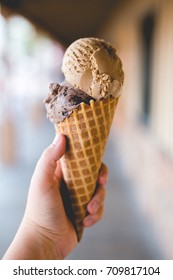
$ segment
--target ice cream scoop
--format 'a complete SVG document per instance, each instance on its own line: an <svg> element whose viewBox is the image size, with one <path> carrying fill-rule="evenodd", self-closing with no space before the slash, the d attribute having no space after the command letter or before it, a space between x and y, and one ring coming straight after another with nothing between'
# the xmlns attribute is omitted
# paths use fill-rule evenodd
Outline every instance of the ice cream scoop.
<svg viewBox="0 0 173 280"><path fill-rule="evenodd" d="M62 70L65 76L66 80L70 83L76 88L78 88L86 93L96 99L106 98L111 95L115 97L120 94L120 89L122 86L124 78L124 74L122 68L122 64L120 59L116 53L116 49L112 47L109 43L103 40L96 38L82 38L72 43L65 52L62 64Z"/></svg>
<svg viewBox="0 0 173 280"><path fill-rule="evenodd" d="M74 109L76 109L79 105L79 104L83 102L87 104L90 104L90 100L94 99L90 96L84 92L79 89L74 88L72 85L67 82L64 82L64 83L60 85L55 83L50 84L50 92L48 96L45 100L45 102L47 113L48 118L54 123L58 123L62 121L70 115Z"/></svg>
<svg viewBox="0 0 173 280"><path fill-rule="evenodd" d="M116 53L116 49L112 47L109 43L97 38L82 38L71 44L64 55L62 66L62 70L64 73L66 81L60 85L55 83L50 85L50 92L48 96L45 100L48 118L54 123L58 123L62 121L67 117L69 117L73 110L77 108L82 102L89 104L91 100L99 100L110 96L117 97L120 95L120 90L122 86L124 78L124 74L122 68L122 64L120 59Z"/></svg>

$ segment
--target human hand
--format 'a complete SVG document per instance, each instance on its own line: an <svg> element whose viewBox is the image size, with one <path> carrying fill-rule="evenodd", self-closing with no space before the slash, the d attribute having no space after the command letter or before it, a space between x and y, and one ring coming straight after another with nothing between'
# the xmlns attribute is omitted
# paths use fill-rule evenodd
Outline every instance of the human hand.
<svg viewBox="0 0 173 280"><path fill-rule="evenodd" d="M16 258L29 259L62 259L70 253L74 249L77 244L77 238L75 230L72 224L68 218L65 211L60 190L62 186L63 178L60 162L59 160L65 152L66 146L66 138L62 135L58 135L50 146L46 149L44 151L36 166L31 182L25 214L18 233L18 239L26 241L30 246L29 253L25 250L19 255L19 248ZM108 171L105 165L102 163L98 178L97 186L95 194L87 206L88 214L83 221L83 226L88 227L94 224L100 220L102 216L104 207L105 191L104 185L106 184L108 176ZM10 258L9 253L5 256ZM13 243L13 248L15 244L15 239Z"/></svg>

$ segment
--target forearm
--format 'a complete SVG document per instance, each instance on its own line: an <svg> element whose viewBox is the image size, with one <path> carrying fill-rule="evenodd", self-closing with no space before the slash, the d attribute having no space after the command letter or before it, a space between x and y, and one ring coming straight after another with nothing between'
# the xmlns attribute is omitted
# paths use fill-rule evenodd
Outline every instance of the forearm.
<svg viewBox="0 0 173 280"><path fill-rule="evenodd" d="M53 260L62 259L61 255L59 253L56 249L52 241L47 238L37 231L36 231L24 223L22 221L22 223L15 237L3 258L5 260Z"/></svg>

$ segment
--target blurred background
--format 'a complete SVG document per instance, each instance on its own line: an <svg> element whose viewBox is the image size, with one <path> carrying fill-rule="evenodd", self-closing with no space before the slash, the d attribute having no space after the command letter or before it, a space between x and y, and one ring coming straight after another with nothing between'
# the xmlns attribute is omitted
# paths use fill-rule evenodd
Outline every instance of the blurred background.
<svg viewBox="0 0 173 280"><path fill-rule="evenodd" d="M50 0L27 1L23 0L7 1L3 0L0 5L1 9L0 16L0 194L0 257L2 257L13 238L21 221L24 212L30 180L36 163L44 148L50 144L54 136L54 127L46 118L46 114L43 102L49 91L49 83L62 81L61 65L63 54L67 46L75 40L81 37L95 36L107 40L117 48L118 53L122 60L125 74L125 82L104 157L104 161L109 167L109 182L107 186L107 194L104 219L99 223L86 231L81 242L67 259L173 259L173 253L173 137L173 50L173 2L169 0L94 0L90 1Z"/></svg>

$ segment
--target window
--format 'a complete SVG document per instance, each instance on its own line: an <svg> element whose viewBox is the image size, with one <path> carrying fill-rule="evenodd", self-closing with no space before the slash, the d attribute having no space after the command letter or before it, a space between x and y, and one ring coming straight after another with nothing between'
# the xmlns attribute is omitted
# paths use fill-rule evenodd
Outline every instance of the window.
<svg viewBox="0 0 173 280"><path fill-rule="evenodd" d="M151 89L152 69L152 46L154 31L154 14L150 13L143 19L141 27L143 49L143 53L142 55L143 59L142 63L143 67L143 82L142 103L142 119L144 123L148 124L150 118L150 114L151 94Z"/></svg>

